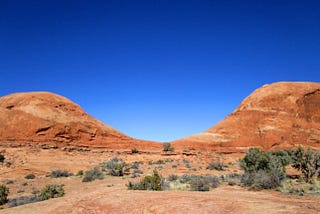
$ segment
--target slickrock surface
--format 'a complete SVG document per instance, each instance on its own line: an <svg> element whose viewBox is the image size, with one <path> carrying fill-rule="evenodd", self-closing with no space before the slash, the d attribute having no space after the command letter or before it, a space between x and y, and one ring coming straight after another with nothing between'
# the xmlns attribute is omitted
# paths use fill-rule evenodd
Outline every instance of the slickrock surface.
<svg viewBox="0 0 320 214"><path fill-rule="evenodd" d="M160 144L150 142L131 138L94 118L85 112L81 107L64 97L48 92L29 92L27 93L17 93L5 96L0 98L0 142L5 143L11 143L30 144L39 143L52 144L60 146L67 145L102 147L112 149L126 149L135 147L139 149L154 149L161 148Z"/></svg>
<svg viewBox="0 0 320 214"><path fill-rule="evenodd" d="M249 96L228 116L216 125L204 132L187 137L173 142L174 147L182 149L212 150L229 152L236 151L241 151L253 146L260 147L264 149L289 148L296 146L300 144L320 148L320 84L307 82L279 82L264 86L256 90Z"/></svg>

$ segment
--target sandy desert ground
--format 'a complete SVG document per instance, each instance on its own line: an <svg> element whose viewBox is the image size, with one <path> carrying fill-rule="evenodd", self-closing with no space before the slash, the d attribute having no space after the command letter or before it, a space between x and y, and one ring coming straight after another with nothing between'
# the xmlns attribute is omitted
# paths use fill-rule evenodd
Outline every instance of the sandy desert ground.
<svg viewBox="0 0 320 214"><path fill-rule="evenodd" d="M88 151L75 150L69 151L65 148L45 149L35 146L13 148L1 147L8 161L12 163L10 167L2 165L0 172L1 184L10 179L14 183L6 185L10 188L9 198L14 198L24 195L30 195L32 191L39 190L47 184L64 184L66 194L62 197L1 210L1 213L316 213L320 212L319 196L304 195L306 196L287 195L274 191L251 191L239 186L230 186L223 184L208 192L176 191L172 190L164 191L139 191L127 190L126 184L131 180L136 180L141 178L130 178L130 176L119 177L107 176L103 179L85 183L81 182L81 178L74 176L63 178L52 178L47 176L52 170L59 169L67 170L75 174L80 170L87 170L96 165L113 157L120 157L128 163L136 161L142 161L141 169L145 175L150 174L154 168L160 168L161 174L165 177L171 174L212 174L216 175L236 172L242 172L235 162L245 154L231 154L223 156L224 162L230 166L225 171L208 170L204 168L215 155L208 152L198 152L188 156L181 154L169 156L161 155L161 152L145 152L138 154L130 154L130 151L110 151L98 149L92 149ZM31 180L23 178L30 173L36 174L36 178ZM163 159L165 163L160 165L147 163ZM187 168L184 164L187 159L192 167Z"/></svg>

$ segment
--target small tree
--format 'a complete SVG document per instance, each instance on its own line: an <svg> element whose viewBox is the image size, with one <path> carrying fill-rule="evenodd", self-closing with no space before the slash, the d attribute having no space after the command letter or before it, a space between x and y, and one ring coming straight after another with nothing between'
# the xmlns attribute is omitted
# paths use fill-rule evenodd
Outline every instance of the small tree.
<svg viewBox="0 0 320 214"><path fill-rule="evenodd" d="M170 146L172 145L169 143L163 143L163 151L165 152L169 152L167 151L173 152L174 150L174 148Z"/></svg>
<svg viewBox="0 0 320 214"><path fill-rule="evenodd" d="M134 148L132 148L131 151L132 155L133 154L139 153L138 149Z"/></svg>
<svg viewBox="0 0 320 214"><path fill-rule="evenodd" d="M9 192L9 188L5 187L7 186L1 185L0 186L0 205L2 205L8 202L7 195L8 197Z"/></svg>
<svg viewBox="0 0 320 214"><path fill-rule="evenodd" d="M313 178L319 176L320 168L320 153L317 151L310 148L308 148L306 152L301 146L300 146L293 152L292 157L292 166L302 172L306 181L311 182Z"/></svg>

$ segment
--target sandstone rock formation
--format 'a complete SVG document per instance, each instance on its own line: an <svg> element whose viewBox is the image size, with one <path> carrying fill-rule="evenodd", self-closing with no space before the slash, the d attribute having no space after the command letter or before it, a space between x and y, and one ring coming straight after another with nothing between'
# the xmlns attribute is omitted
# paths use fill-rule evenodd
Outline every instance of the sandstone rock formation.
<svg viewBox="0 0 320 214"><path fill-rule="evenodd" d="M134 147L144 149L161 148L160 144L135 139L131 138L109 126L88 115L81 107L64 97L48 92L31 92L27 93L17 93L5 96L0 98L0 143L19 143L23 144L42 143L61 146L65 145L84 146L90 146L114 149L129 149Z"/></svg>
<svg viewBox="0 0 320 214"><path fill-rule="evenodd" d="M204 132L187 137L173 142L175 148L185 149L212 150L229 152L234 151L243 151L252 146L259 147L265 149L290 148L300 144L315 147L320 147L320 84L307 82L279 82L264 86L256 90L249 96L228 116L216 125Z"/></svg>

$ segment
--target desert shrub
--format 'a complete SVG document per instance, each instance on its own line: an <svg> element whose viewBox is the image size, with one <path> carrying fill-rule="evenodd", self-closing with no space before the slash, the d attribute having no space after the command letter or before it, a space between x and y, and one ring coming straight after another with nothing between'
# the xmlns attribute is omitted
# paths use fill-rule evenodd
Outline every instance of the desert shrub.
<svg viewBox="0 0 320 214"><path fill-rule="evenodd" d="M39 196L35 195L30 195L28 196L23 196L16 198L10 199L8 202L9 207L13 207L22 205L32 203L34 203L42 200Z"/></svg>
<svg viewBox="0 0 320 214"><path fill-rule="evenodd" d="M223 180L225 182L229 185L232 186L236 185L240 185L242 177L242 175L236 173L232 173L227 175L226 175Z"/></svg>
<svg viewBox="0 0 320 214"><path fill-rule="evenodd" d="M13 180L7 179L9 180L5 180L5 184L10 185L8 184L13 184L15 182Z"/></svg>
<svg viewBox="0 0 320 214"><path fill-rule="evenodd" d="M191 191L208 191L210 190L210 186L208 184L205 179L201 179L195 178L197 179L192 180L190 185L191 187Z"/></svg>
<svg viewBox="0 0 320 214"><path fill-rule="evenodd" d="M285 178L286 174L285 166L289 164L290 161L288 160L286 155L279 152L264 152L257 148L250 148L246 155L240 162L241 167L245 172L241 181L245 186L251 187L255 189L270 189L275 188L281 185L281 181Z"/></svg>
<svg viewBox="0 0 320 214"><path fill-rule="evenodd" d="M163 143L163 151L166 152L173 152L174 150L174 149L171 145L170 143Z"/></svg>
<svg viewBox="0 0 320 214"><path fill-rule="evenodd" d="M219 186L219 181L218 177L209 175L198 175L200 176L195 176L195 177L191 179L190 185L191 191L209 191L210 189L210 187L215 188Z"/></svg>
<svg viewBox="0 0 320 214"><path fill-rule="evenodd" d="M223 157L220 155L219 155L209 164L210 165L206 168L212 170L218 170L220 171L225 170L223 169L227 167L227 165L224 165L223 161Z"/></svg>
<svg viewBox="0 0 320 214"><path fill-rule="evenodd" d="M138 149L134 148L132 148L131 151L132 155L133 154L139 153Z"/></svg>
<svg viewBox="0 0 320 214"><path fill-rule="evenodd" d="M279 179L279 176L274 176L266 172L267 171L260 170L260 171L253 173L246 173L242 176L241 183L245 185L250 187L250 189L257 190L268 189L272 189L276 188L280 186L281 182Z"/></svg>
<svg viewBox="0 0 320 214"><path fill-rule="evenodd" d="M320 153L317 151L310 148L308 148L306 152L300 145L297 149L292 152L292 166L302 172L302 173L304 177L307 182L311 182L313 178L318 177L320 172Z"/></svg>
<svg viewBox="0 0 320 214"><path fill-rule="evenodd" d="M47 200L51 198L54 198L61 197L65 194L64 192L63 185L61 184L59 185L46 185L41 191L39 196L41 200Z"/></svg>
<svg viewBox="0 0 320 214"><path fill-rule="evenodd" d="M7 203L8 199L7 197L8 197L9 192L9 188L5 187L7 186L1 185L0 186L0 205L2 205L6 203Z"/></svg>
<svg viewBox="0 0 320 214"><path fill-rule="evenodd" d="M211 187L212 188L215 188L219 186L220 182L218 177L213 175L197 175L189 174L185 174L181 176L176 180L172 181L171 181L168 179L167 179L169 182L174 182L172 186L176 187L177 186L182 188L191 190L192 191L209 191Z"/></svg>
<svg viewBox="0 0 320 214"><path fill-rule="evenodd" d="M139 167L141 163L142 162L135 161L135 162L131 164L131 168L135 169L139 169Z"/></svg>
<svg viewBox="0 0 320 214"><path fill-rule="evenodd" d="M186 168L190 169L191 168L190 161L186 159L183 159L183 161L185 165Z"/></svg>
<svg viewBox="0 0 320 214"><path fill-rule="evenodd" d="M165 164L165 161L161 159L158 160L152 163L155 164L159 164L157 165L164 164Z"/></svg>
<svg viewBox="0 0 320 214"><path fill-rule="evenodd" d="M196 175L190 174L185 174L179 177L179 182L184 183L182 184L187 183L188 183L193 179L197 176Z"/></svg>
<svg viewBox="0 0 320 214"><path fill-rule="evenodd" d="M84 173L83 170L79 170L76 175L77 176L83 176Z"/></svg>
<svg viewBox="0 0 320 214"><path fill-rule="evenodd" d="M311 183L303 181L304 180L287 179L279 189L282 193L289 194L293 194L303 196L301 195L307 194L320 195L320 180L313 178L313 180Z"/></svg>
<svg viewBox="0 0 320 214"><path fill-rule="evenodd" d="M17 193L21 193L25 192L23 189L19 189L18 188Z"/></svg>
<svg viewBox="0 0 320 214"><path fill-rule="evenodd" d="M25 179L34 179L35 177L35 175L33 174L29 174L25 176Z"/></svg>
<svg viewBox="0 0 320 214"><path fill-rule="evenodd" d="M114 176L123 176L124 172L124 171L128 170L127 165L123 160L116 157L110 160L111 161L104 162L101 164L102 170L107 172L107 174Z"/></svg>
<svg viewBox="0 0 320 214"><path fill-rule="evenodd" d="M133 178L140 177L140 174L143 174L143 171L139 169L134 169L134 170L131 176L129 177Z"/></svg>
<svg viewBox="0 0 320 214"><path fill-rule="evenodd" d="M172 174L168 176L167 180L170 182L170 181L174 181L178 180L179 176L174 174Z"/></svg>
<svg viewBox="0 0 320 214"><path fill-rule="evenodd" d="M0 154L0 163L3 163L5 159L4 155L2 154Z"/></svg>
<svg viewBox="0 0 320 214"><path fill-rule="evenodd" d="M98 167L94 167L96 168L93 168L85 172L84 177L83 176L82 182L90 182L95 180L98 179L100 180L104 178L103 174Z"/></svg>
<svg viewBox="0 0 320 214"><path fill-rule="evenodd" d="M58 170L54 170L51 172L51 176L52 178L67 177L74 175L66 170L56 169Z"/></svg>
<svg viewBox="0 0 320 214"><path fill-rule="evenodd" d="M134 183L130 182L127 184L127 188L130 190L148 190L159 191L163 190L162 185L163 180L162 178L156 169L155 169L152 176L145 176L144 179L139 182Z"/></svg>

